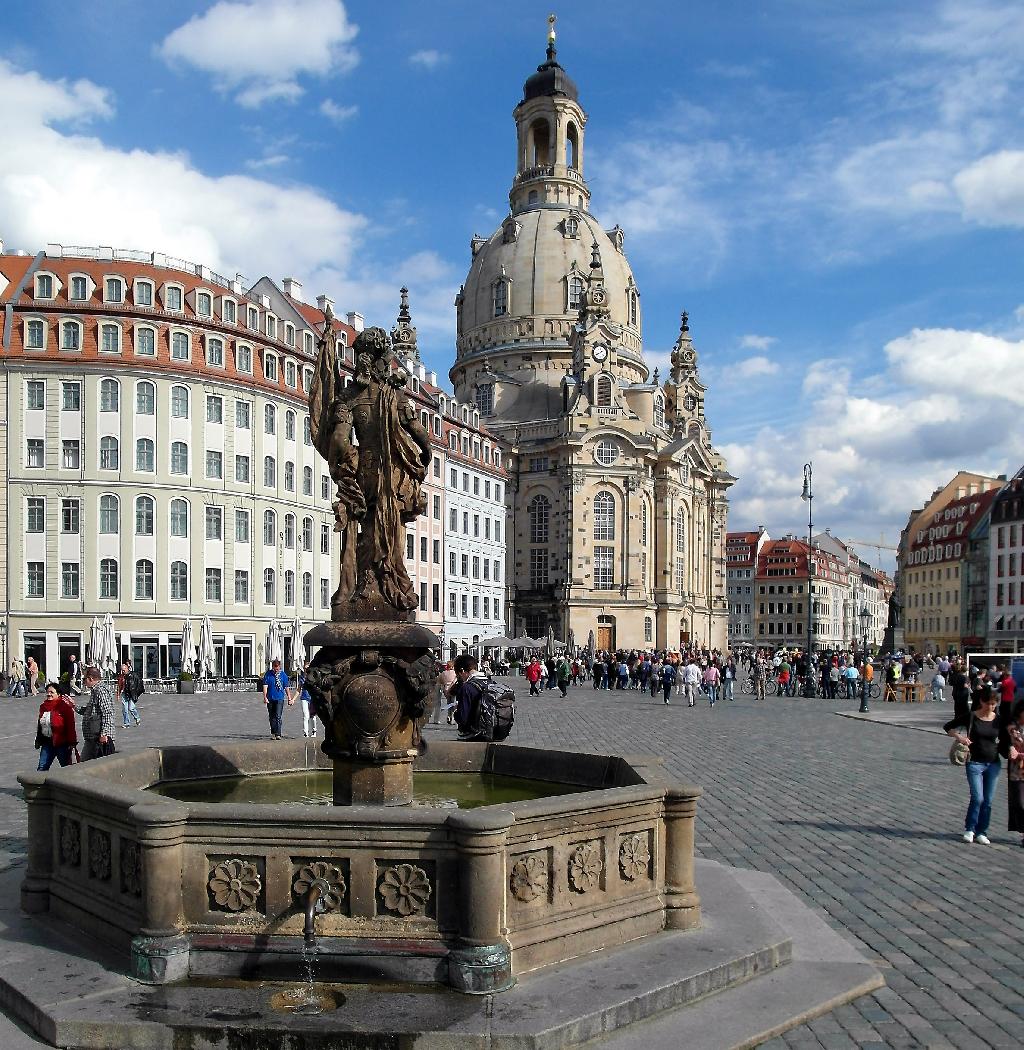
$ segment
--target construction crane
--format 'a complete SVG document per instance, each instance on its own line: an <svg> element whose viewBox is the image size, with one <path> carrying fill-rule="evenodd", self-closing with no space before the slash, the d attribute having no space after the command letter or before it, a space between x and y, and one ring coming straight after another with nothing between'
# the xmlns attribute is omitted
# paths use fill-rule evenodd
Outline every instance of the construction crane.
<svg viewBox="0 0 1024 1050"><path fill-rule="evenodd" d="M897 552L899 548L894 546L884 544L884 542L878 543L877 542L843 538L843 542L849 545L854 545L868 547L874 549L878 552L876 558L879 563L877 567L881 569L881 550ZM881 541L885 538L883 533L880 537Z"/></svg>

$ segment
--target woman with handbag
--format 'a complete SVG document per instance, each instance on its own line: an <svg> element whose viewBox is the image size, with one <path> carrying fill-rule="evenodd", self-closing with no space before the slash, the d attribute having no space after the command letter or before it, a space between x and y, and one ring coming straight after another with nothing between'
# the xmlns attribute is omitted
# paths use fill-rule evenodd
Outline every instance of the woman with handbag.
<svg viewBox="0 0 1024 1050"><path fill-rule="evenodd" d="M45 689L45 698L39 709L35 746L40 752L37 771L49 771L55 759L62 767L71 764L73 752L78 741L76 727L76 710L69 697L60 693L57 684L49 683Z"/></svg>
<svg viewBox="0 0 1024 1050"><path fill-rule="evenodd" d="M1024 847L1024 699L1014 702L1007 727L1007 734L1009 739L1008 786L1008 810L1009 814L1008 831L1021 833L1021 846Z"/></svg>
<svg viewBox="0 0 1024 1050"><path fill-rule="evenodd" d="M965 719L956 717L942 727L960 745L969 749L965 766L970 792L970 801L965 819L964 841L969 843L990 844L987 833L991 815L991 807L1001 767L999 752L1000 726L996 711L998 697L989 689L980 691L977 709ZM951 749L951 761L957 760Z"/></svg>

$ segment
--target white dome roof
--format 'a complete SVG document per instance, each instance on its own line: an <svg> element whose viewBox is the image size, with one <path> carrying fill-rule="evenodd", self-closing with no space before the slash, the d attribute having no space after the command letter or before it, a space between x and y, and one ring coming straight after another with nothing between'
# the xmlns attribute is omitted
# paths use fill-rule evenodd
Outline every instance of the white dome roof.
<svg viewBox="0 0 1024 1050"><path fill-rule="evenodd" d="M575 267L581 277L589 275L594 241L598 245L613 323L625 327L631 335L629 342L638 348L641 341L639 307L635 327L628 324L628 292L636 292L632 271L621 249L622 231L605 232L591 214L563 207L539 206L512 215L478 248L463 289L458 336L460 352L476 351L509 345L509 322L530 318L534 323L524 335L544 339L546 318L575 323L578 311L568 309L568 281ZM507 315L495 318L494 285L503 276L509 280ZM577 237L566 236L566 223L574 219L578 224ZM516 226L515 238L508 238L505 231L514 222ZM566 325L558 325L555 331L566 332Z"/></svg>

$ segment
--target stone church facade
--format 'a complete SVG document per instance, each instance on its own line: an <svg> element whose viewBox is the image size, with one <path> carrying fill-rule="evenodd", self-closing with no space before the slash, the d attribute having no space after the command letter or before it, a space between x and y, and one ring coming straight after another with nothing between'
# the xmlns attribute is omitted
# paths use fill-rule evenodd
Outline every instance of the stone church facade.
<svg viewBox="0 0 1024 1050"><path fill-rule="evenodd" d="M473 237L471 269L457 297L457 355L450 374L458 399L477 403L485 424L508 448L508 618L511 631L541 637L550 627L563 640L571 630L579 645L593 632L599 648L655 646L672 649L692 643L726 648L728 615L724 556L729 486L735 481L711 441L696 353L684 312L666 382L651 372L643 357L641 295L624 252L623 230L603 230L590 210L590 192L584 177L584 133L587 120L576 87L557 60L552 33L545 62L527 81L516 109L517 165L507 218L489 238Z"/></svg>

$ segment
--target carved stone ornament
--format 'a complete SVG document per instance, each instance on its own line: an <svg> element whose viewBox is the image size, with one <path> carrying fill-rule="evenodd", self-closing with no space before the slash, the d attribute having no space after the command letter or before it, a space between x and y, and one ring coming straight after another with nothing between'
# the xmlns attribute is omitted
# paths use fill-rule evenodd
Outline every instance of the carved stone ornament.
<svg viewBox="0 0 1024 1050"><path fill-rule="evenodd" d="M621 843L619 853L619 865L623 878L629 881L634 881L648 872L651 855L646 834L637 834L626 837Z"/></svg>
<svg viewBox="0 0 1024 1050"><path fill-rule="evenodd" d="M318 861L298 866L292 888L296 898L302 898L317 879L327 884L328 890L321 898L327 912L336 912L341 910L347 888L346 880L340 867L330 862Z"/></svg>
<svg viewBox="0 0 1024 1050"><path fill-rule="evenodd" d="M95 828L89 828L89 875L104 882L111 878L111 838L109 832Z"/></svg>
<svg viewBox="0 0 1024 1050"><path fill-rule="evenodd" d="M61 817L60 854L62 863L72 867L78 867L81 860L81 832L79 823L66 817Z"/></svg>
<svg viewBox="0 0 1024 1050"><path fill-rule="evenodd" d="M547 862L544 857L536 854L532 854L516 861L512 866L510 878L510 889L514 897L521 902L527 903L546 893L548 878Z"/></svg>
<svg viewBox="0 0 1024 1050"><path fill-rule="evenodd" d="M262 886L258 869L254 863L240 859L230 859L217 864L213 869L208 885L209 890L215 902L220 908L230 911L237 912L253 908L258 900Z"/></svg>
<svg viewBox="0 0 1024 1050"><path fill-rule="evenodd" d="M141 859L141 849L137 842L121 838L120 845L120 884L122 893L140 898L142 890Z"/></svg>
<svg viewBox="0 0 1024 1050"><path fill-rule="evenodd" d="M593 842L579 844L570 856L568 870L569 883L572 889L579 893L584 893L595 888L599 883L603 868L603 863L600 850L597 844Z"/></svg>
<svg viewBox="0 0 1024 1050"><path fill-rule="evenodd" d="M419 914L423 912L432 892L431 885L427 875L422 869L412 864L404 863L386 868L377 887L386 909L404 917Z"/></svg>

